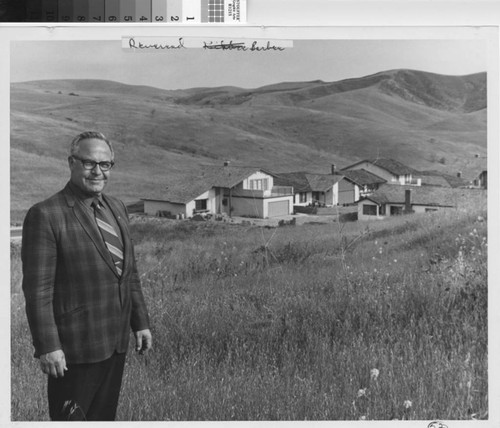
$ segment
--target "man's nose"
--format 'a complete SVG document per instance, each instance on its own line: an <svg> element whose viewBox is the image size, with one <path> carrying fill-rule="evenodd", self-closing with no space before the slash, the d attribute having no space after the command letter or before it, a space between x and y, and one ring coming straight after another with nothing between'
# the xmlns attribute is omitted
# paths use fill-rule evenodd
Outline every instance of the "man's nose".
<svg viewBox="0 0 500 428"><path fill-rule="evenodd" d="M99 165L97 163L94 167L94 168L91 169L91 173L95 175L101 175L103 173Z"/></svg>

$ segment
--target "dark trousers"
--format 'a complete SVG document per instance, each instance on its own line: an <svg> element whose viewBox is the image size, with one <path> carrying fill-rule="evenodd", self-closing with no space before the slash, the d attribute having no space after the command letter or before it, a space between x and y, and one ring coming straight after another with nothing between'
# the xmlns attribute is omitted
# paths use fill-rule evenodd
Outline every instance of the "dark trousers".
<svg viewBox="0 0 500 428"><path fill-rule="evenodd" d="M68 369L63 378L54 378L49 375L48 384L48 390L49 412L51 420L56 421L68 420L111 421L115 419L125 360L125 353L115 353L109 359L96 363L68 365Z"/></svg>

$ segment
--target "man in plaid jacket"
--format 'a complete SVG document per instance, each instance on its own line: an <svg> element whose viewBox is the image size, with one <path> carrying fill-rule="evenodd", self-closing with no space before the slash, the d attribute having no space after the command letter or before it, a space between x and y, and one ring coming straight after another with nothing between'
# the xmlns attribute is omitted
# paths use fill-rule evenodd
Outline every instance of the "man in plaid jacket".
<svg viewBox="0 0 500 428"><path fill-rule="evenodd" d="M113 165L114 153L111 143L99 132L84 132L73 140L68 160L71 176L65 188L48 199L33 206L24 220L22 241L23 289L26 301L26 311L35 349L35 357L40 359L42 371L48 375L49 414L52 420L114 420L117 406L130 330L134 332L136 350L142 354L153 346L148 315L142 292L129 231L127 210L122 202L103 193ZM107 214L108 227L116 236L121 259L115 260L105 236L98 227L94 211L94 203Z"/></svg>

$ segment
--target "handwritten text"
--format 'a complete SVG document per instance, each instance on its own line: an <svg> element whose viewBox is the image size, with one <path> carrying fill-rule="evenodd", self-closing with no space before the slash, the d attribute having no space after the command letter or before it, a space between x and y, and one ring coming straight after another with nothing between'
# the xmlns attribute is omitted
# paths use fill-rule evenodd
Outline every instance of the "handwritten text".
<svg viewBox="0 0 500 428"><path fill-rule="evenodd" d="M253 41L250 45L245 42L235 42L231 41L227 42L222 41L218 43L212 41L210 42L204 42L203 48L207 50L239 51L249 51L253 52L272 51L282 51L286 49L280 46L276 46L269 41L263 45L259 45L259 41Z"/></svg>
<svg viewBox="0 0 500 428"><path fill-rule="evenodd" d="M147 49L162 50L166 50L185 49L183 37L178 39L178 44L174 45L170 44L166 44L156 43L146 44L140 41L136 41L135 38L130 38L128 44L129 48L136 49Z"/></svg>

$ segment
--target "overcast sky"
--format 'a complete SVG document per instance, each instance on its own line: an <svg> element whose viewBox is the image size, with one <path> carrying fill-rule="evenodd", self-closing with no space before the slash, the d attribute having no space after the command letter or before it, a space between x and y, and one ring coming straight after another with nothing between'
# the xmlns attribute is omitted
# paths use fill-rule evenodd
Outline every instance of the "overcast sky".
<svg viewBox="0 0 500 428"><path fill-rule="evenodd" d="M107 79L129 84L147 85L167 89L181 89L194 87L231 85L246 88L252 88L284 81L308 81L312 80L337 81L347 78L364 76L385 70L405 68L452 75L464 75L487 70L486 43L482 40L317 40L308 41L300 40L294 42L294 46L282 52L260 52L210 51L194 48L177 51L165 51L153 53L132 53L121 49L121 41L16 41L11 43L11 82L45 79Z"/></svg>

